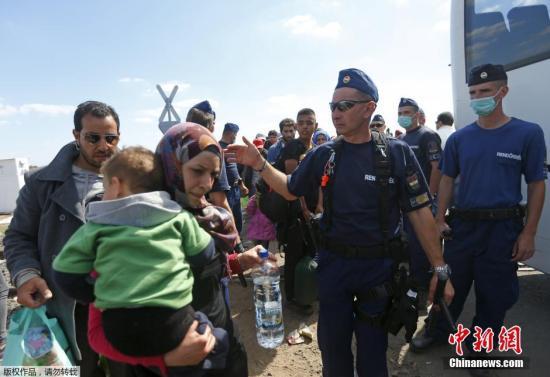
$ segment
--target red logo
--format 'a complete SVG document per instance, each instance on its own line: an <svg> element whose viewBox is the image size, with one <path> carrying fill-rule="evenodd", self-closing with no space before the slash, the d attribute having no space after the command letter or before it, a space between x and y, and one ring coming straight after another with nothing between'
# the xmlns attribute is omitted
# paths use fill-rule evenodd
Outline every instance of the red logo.
<svg viewBox="0 0 550 377"><path fill-rule="evenodd" d="M507 329L502 325L498 338L499 338L499 351L504 352L512 350L518 355L522 354L521 337L521 329L517 324Z"/></svg>
<svg viewBox="0 0 550 377"><path fill-rule="evenodd" d="M507 329L506 327L502 326L498 335L498 351L505 352L512 350L518 355L522 354L521 335L521 330L520 326L516 325ZM475 339L472 344L473 350L476 352L484 352L489 353L494 350L494 332L490 327L484 330L480 327L476 326L474 328L475 331L473 335ZM463 356L464 353L462 344L471 333L470 329L464 328L462 324L458 324L456 333L450 333L448 340L449 344L455 346L456 355Z"/></svg>
<svg viewBox="0 0 550 377"><path fill-rule="evenodd" d="M458 324L457 328L457 332L454 334L450 334L448 340L449 344L451 345L455 345L455 351L457 355L462 356L463 354L462 342L470 335L470 331L468 328L464 328L462 324Z"/></svg>

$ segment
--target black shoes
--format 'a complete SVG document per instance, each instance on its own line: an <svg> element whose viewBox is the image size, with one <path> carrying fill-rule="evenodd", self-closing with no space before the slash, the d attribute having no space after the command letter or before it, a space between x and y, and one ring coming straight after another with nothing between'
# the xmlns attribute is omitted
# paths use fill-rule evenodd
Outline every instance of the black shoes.
<svg viewBox="0 0 550 377"><path fill-rule="evenodd" d="M422 332L414 337L413 338L410 343L410 348L412 352L419 353L423 352L431 348L435 345L439 345L443 343L441 339L435 337L427 334L426 330L425 328Z"/></svg>

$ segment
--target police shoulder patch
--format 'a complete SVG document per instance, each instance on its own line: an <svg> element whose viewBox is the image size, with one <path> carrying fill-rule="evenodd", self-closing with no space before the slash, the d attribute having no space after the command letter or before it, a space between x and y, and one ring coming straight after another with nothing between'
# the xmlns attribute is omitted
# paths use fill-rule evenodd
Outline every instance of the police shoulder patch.
<svg viewBox="0 0 550 377"><path fill-rule="evenodd" d="M425 194L422 194L412 198L410 198L410 204L412 208L417 207L429 201L429 197L427 193L423 193Z"/></svg>
<svg viewBox="0 0 550 377"><path fill-rule="evenodd" d="M433 141L430 141L428 144L428 152L431 154L438 153L439 151L438 145L437 142Z"/></svg>

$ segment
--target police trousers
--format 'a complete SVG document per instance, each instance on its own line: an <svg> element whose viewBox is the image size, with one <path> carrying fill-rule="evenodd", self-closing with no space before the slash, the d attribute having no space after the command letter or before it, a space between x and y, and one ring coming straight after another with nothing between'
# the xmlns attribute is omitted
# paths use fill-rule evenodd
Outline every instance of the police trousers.
<svg viewBox="0 0 550 377"><path fill-rule="evenodd" d="M241 192L239 186L234 186L226 193L228 202L234 217L236 227L240 235L242 229L242 221L241 198Z"/></svg>
<svg viewBox="0 0 550 377"><path fill-rule="evenodd" d="M453 231L453 240L445 241L444 252L445 261L450 265L452 271L451 280L455 290L455 296L449 308L455 322L461 313L473 282L475 291L476 301L475 315L472 322L471 329L473 334L474 325L483 329L492 328L496 337L502 325L507 311L517 302L519 295L519 285L517 275L517 263L511 261L513 247L523 227L521 219L467 221L455 218L449 224ZM436 337L446 337L450 330L449 326L442 316L438 316L432 335ZM471 344L474 336L470 335L465 344ZM494 344L498 344L496 338Z"/></svg>
<svg viewBox="0 0 550 377"><path fill-rule="evenodd" d="M393 262L389 259L347 258L327 250L321 249L318 254L319 302L318 340L322 358L324 377L353 377L355 368L359 377L383 377L388 376L386 354L388 341L386 332L380 327L374 326L357 318L353 311L355 295L363 294L391 279L392 268ZM364 303L360 303L362 311L374 316L383 313L386 308L388 297L381 299L374 299ZM357 343L357 358L355 366L351 346L354 332Z"/></svg>

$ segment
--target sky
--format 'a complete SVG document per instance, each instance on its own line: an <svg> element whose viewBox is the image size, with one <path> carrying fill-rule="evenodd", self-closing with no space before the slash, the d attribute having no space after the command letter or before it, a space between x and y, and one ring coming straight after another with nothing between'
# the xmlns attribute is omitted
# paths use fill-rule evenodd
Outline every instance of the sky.
<svg viewBox="0 0 550 377"><path fill-rule="evenodd" d="M450 61L450 0L399 0L365 1L349 0L215 1L139 0L53 1L0 1L0 158L27 157L32 165L46 165L63 145L72 140L73 114L78 103L92 99L108 103L116 109L121 119L121 146L140 145L154 149L161 136L157 122L165 103L154 86L159 83L169 92L176 83L179 87L173 105L183 120L191 105L208 98L217 114L215 135L219 137L226 121L240 125L242 135L250 137L276 129L280 120L287 117L294 118L301 108L308 107L316 110L319 126L334 134L329 105L340 69L358 68L366 72L377 85L380 96L377 112L383 115L391 129L395 129L399 97L413 97L427 113L427 125L433 126L438 113L452 110L452 93Z"/></svg>

